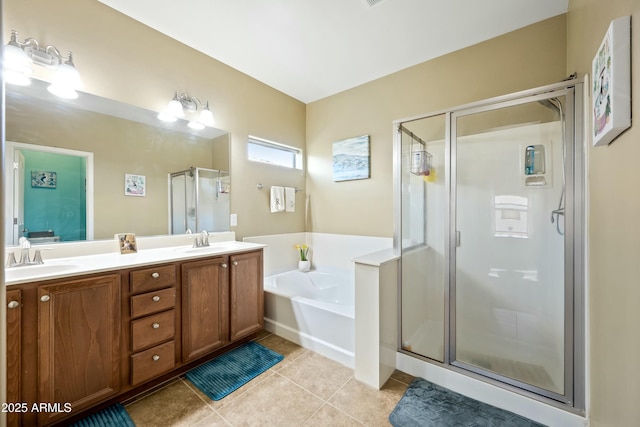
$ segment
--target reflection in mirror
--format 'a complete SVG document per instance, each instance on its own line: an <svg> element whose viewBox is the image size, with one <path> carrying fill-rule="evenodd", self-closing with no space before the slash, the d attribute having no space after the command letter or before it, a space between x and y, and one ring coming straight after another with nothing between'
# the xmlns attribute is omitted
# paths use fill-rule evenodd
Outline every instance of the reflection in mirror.
<svg viewBox="0 0 640 427"><path fill-rule="evenodd" d="M192 167L186 170L170 174L171 234L180 234L204 230L216 232L221 231L228 231L230 227L229 194L230 189L228 172L219 170Z"/></svg>
<svg viewBox="0 0 640 427"><path fill-rule="evenodd" d="M68 241L90 239L112 239L115 233L128 232L142 236L170 234L169 173L194 167L229 172L229 134L211 127L197 132L189 128L185 119L169 124L159 121L155 112L84 93L74 101L63 100L49 95L44 82L34 81L29 87L6 86L6 114L7 166L3 180L5 187L6 244L16 244L18 238L24 235L36 242ZM125 175L144 177L145 187L144 195L130 196L125 190ZM23 172L14 171L14 163L20 168L21 156L25 158ZM228 225L228 206L225 219L216 222ZM65 163L75 164L70 169ZM37 181L32 184L32 174ZM228 204L228 193L224 200Z"/></svg>

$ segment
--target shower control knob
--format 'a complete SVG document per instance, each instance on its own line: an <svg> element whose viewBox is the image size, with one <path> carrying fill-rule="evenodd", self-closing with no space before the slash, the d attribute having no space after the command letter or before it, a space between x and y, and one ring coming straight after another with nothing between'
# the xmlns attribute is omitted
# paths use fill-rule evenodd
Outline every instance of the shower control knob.
<svg viewBox="0 0 640 427"><path fill-rule="evenodd" d="M160 274L156 272L155 272L150 276L155 279L156 279L160 277Z"/></svg>

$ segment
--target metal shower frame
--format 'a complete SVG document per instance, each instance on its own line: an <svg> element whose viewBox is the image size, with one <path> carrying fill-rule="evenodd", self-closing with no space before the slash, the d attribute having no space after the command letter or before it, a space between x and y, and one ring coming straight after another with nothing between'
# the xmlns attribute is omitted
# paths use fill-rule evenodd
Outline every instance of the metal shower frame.
<svg viewBox="0 0 640 427"><path fill-rule="evenodd" d="M588 75L549 85L394 121L393 179L394 191L394 247L400 254L402 249L402 124L436 116L445 116L445 164L448 172L445 177L446 200L445 229L445 275L444 279L445 307L444 363L402 349L402 309L401 286L398 287L399 314L397 351L486 382L575 413L583 413L586 405L585 319L586 237L586 179L585 112L589 85ZM565 394L545 393L536 387L524 387L517 381L505 382L503 377L480 374L459 363L455 363L455 337L453 327L455 320L455 311L451 302L455 300L456 241L457 233L453 226L456 221L456 153L452 142L456 136L455 119L460 116L554 98L559 96L566 96L565 132L566 150L565 172L567 177L565 188L565 200L573 200L573 204L568 203L565 221ZM398 274L398 284L402 279L400 267Z"/></svg>

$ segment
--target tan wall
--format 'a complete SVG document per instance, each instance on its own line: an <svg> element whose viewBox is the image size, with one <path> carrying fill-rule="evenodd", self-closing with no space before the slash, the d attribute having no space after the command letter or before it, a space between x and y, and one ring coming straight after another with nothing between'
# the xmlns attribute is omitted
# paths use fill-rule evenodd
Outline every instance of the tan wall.
<svg viewBox="0 0 640 427"><path fill-rule="evenodd" d="M307 105L307 146L308 166L307 189L310 199L310 209L308 231L379 236L393 236L393 192L392 171L393 121L483 99L560 81L566 77L565 54L565 16L563 15L410 68L361 86ZM332 142L359 135L371 135L371 179L345 182L332 182Z"/></svg>
<svg viewBox="0 0 640 427"><path fill-rule="evenodd" d="M589 202L589 274L590 374L591 426L630 426L640 424L640 412L638 406L640 399L640 365L638 361L640 346L638 327L640 323L640 261L640 198L637 186L638 160L640 156L640 130L637 123L608 146L593 148L588 140ZM637 115L640 98L640 85L637 80L640 75L640 32L637 25L640 20L640 3L636 0L612 0L607 2L591 0L570 0L567 22L567 70L589 73L592 60L612 19L627 15L632 15L632 64L632 115Z"/></svg>
<svg viewBox="0 0 640 427"><path fill-rule="evenodd" d="M163 109L176 90L185 91L192 96L209 100L218 127L231 132L231 211L238 214L237 236L304 231L304 197L299 197L296 213L269 214L267 190L258 191L255 184L296 186L303 189L305 185L304 175L298 171L284 171L280 168L251 164L246 159L246 143L248 134L294 146L304 148L306 105L139 23L95 1L75 0L5 0L3 13L4 37L8 40L11 29L17 30L20 38L33 37L45 44L52 44L64 52L73 50L75 64L81 73L84 91L156 111Z"/></svg>

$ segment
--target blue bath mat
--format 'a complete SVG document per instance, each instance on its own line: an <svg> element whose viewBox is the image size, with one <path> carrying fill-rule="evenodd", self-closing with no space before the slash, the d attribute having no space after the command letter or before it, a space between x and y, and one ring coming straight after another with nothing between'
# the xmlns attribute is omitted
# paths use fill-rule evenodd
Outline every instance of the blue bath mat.
<svg viewBox="0 0 640 427"><path fill-rule="evenodd" d="M219 400L270 368L282 360L283 356L261 345L251 341L202 365L187 372L185 376L206 395L213 400Z"/></svg>
<svg viewBox="0 0 640 427"><path fill-rule="evenodd" d="M122 405L117 403L118 404L113 405L76 422L70 426L72 427L135 427L135 425Z"/></svg>
<svg viewBox="0 0 640 427"><path fill-rule="evenodd" d="M469 427L539 427L543 425L513 413L475 400L429 382L421 378L416 378L411 383L402 398L389 416L390 423L395 427L448 427L452 426Z"/></svg>

